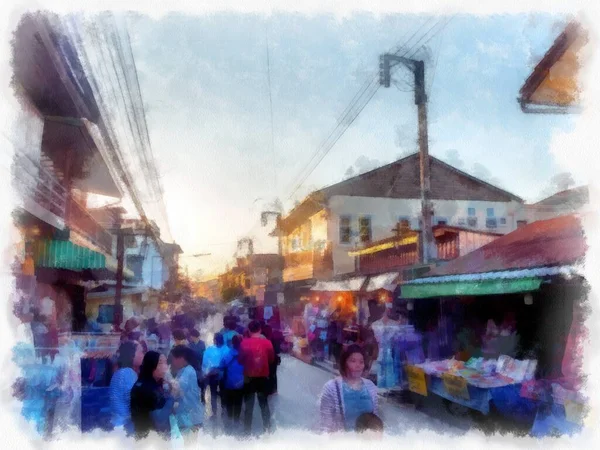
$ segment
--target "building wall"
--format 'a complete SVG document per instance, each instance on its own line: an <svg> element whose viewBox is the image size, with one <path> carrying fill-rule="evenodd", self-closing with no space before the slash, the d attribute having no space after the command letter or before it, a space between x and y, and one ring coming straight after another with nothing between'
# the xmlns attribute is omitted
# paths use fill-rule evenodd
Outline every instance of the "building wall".
<svg viewBox="0 0 600 450"><path fill-rule="evenodd" d="M156 245L149 237L145 251L142 247L144 240L144 236L139 235L135 237L137 245L133 248L126 248L125 253L126 263L127 261L127 256L134 255L140 255L144 256L141 273L142 279L138 284L158 290L162 289L168 279L169 275L165 262L160 254Z"/></svg>
<svg viewBox="0 0 600 450"><path fill-rule="evenodd" d="M328 237L332 244L334 271L334 275L352 272L355 268L354 258L347 255L356 246L352 242L348 244L340 243L340 217L350 215L352 231L357 234L359 217L368 215L371 219L372 240L376 241L393 235L392 229L396 226L399 220L404 217L409 218L412 229L418 229L421 206L419 199L403 199L336 196L330 199L329 204L328 227ZM434 218L434 225L437 219L445 219L448 226L465 226L460 220L468 218L468 208L476 208L477 226L472 228L477 230L490 231L486 226L487 208L494 208L494 216L499 219L505 217L506 223L501 225L498 219L498 226L494 231L501 233L508 233L515 230L517 225L517 214L521 209L521 204L516 201L505 202L483 201L475 201L433 200Z"/></svg>

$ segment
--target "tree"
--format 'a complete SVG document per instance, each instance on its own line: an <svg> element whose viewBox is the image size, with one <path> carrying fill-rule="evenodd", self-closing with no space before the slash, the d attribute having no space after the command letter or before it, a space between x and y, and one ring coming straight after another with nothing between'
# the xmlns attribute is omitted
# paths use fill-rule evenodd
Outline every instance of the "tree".
<svg viewBox="0 0 600 450"><path fill-rule="evenodd" d="M244 291L242 287L240 286L233 286L235 287L230 287L224 288L221 292L221 297L224 303L228 303L236 298L244 296Z"/></svg>
<svg viewBox="0 0 600 450"><path fill-rule="evenodd" d="M562 172L555 175L551 178L550 184L551 184L550 188L557 192L566 190L575 185L575 182L571 173L567 172Z"/></svg>

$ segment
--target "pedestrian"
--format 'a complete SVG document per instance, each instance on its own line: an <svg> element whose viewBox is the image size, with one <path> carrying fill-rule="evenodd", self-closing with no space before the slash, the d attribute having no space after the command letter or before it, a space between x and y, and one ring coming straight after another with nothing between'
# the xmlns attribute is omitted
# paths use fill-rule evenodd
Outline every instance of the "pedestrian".
<svg viewBox="0 0 600 450"><path fill-rule="evenodd" d="M109 389L111 420L112 426L116 429L123 428L128 435L133 434L133 425L131 421L131 412L130 407L131 391L138 378L138 373L144 357L143 347L135 341L129 341L121 344L117 353L117 361L118 369L113 375L110 382Z"/></svg>
<svg viewBox="0 0 600 450"><path fill-rule="evenodd" d="M262 327L262 335L272 343L274 351L275 356L275 360L269 365L269 374L268 391L268 395L274 395L277 391L277 367L280 363L280 343L275 340L273 331L270 325L264 324Z"/></svg>
<svg viewBox="0 0 600 450"><path fill-rule="evenodd" d="M224 381L223 383L224 389L222 398L226 408L228 421L237 429L239 425L244 392L244 368L240 361L239 352L242 341L241 335L234 335L232 341L232 348L223 359L224 375Z"/></svg>
<svg viewBox="0 0 600 450"><path fill-rule="evenodd" d="M216 418L217 408L217 400L220 381L222 380L222 372L221 363L228 349L224 344L223 336L219 333L214 334L214 345L207 348L204 352L202 366L202 372L206 383L210 390L212 416Z"/></svg>
<svg viewBox="0 0 600 450"><path fill-rule="evenodd" d="M147 437L150 431L155 431L165 437L169 437L171 432L169 417L173 409L174 399L166 392L163 385L168 369L166 356L154 351L150 351L145 354L140 370L139 377L132 389L130 406L132 422L136 439ZM176 386L171 385L171 389L175 394L177 391Z"/></svg>
<svg viewBox="0 0 600 450"><path fill-rule="evenodd" d="M356 424L356 432L361 433L372 433L376 437L380 438L382 435L384 430L384 426L383 422L380 417L375 414L371 413L365 413L360 415L357 419Z"/></svg>
<svg viewBox="0 0 600 450"><path fill-rule="evenodd" d="M378 397L377 388L372 381L362 377L365 368L365 364L363 351L359 345L353 344L342 352L340 359L340 377L331 380L326 383L321 394L320 405L320 424L321 430L326 432L349 431L355 431L358 417L365 413L377 414L378 404Z"/></svg>
<svg viewBox="0 0 600 450"><path fill-rule="evenodd" d="M204 415L204 407L201 402L199 389L196 372L190 362L190 356L192 353L188 347L181 345L177 345L171 351L172 364L176 372L176 378L178 385L178 394L175 398L175 415L179 429L186 440L199 430L202 426Z"/></svg>
<svg viewBox="0 0 600 450"><path fill-rule="evenodd" d="M192 350L193 354L192 365L196 371L197 375L198 384L201 390L201 398L203 405L205 402L205 387L204 378L202 374L202 366L203 356L206 349L204 341L200 339L200 334L198 330L194 328L190 331L189 342L188 347Z"/></svg>
<svg viewBox="0 0 600 450"><path fill-rule="evenodd" d="M244 401L245 407L244 432L249 435L251 431L252 419L255 396L257 397L261 411L263 423L263 427L265 431L271 431L271 416L268 403L269 376L269 372L270 365L276 360L272 343L261 334L261 327L258 321L252 320L248 327L251 336L241 342L239 359L243 367L246 378Z"/></svg>
<svg viewBox="0 0 600 450"><path fill-rule="evenodd" d="M223 336L225 344L228 348L232 348L232 340L234 336L240 334L236 330L236 324L235 320L230 316L226 316L223 321L224 328L220 331Z"/></svg>

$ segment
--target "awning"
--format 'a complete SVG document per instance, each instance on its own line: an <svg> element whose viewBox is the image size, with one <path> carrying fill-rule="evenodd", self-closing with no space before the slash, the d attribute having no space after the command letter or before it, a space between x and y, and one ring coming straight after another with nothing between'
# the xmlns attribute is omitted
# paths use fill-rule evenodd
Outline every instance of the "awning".
<svg viewBox="0 0 600 450"><path fill-rule="evenodd" d="M344 280L336 281L319 281L310 289L314 291L336 292L359 291L362 287L367 277L355 277Z"/></svg>
<svg viewBox="0 0 600 450"><path fill-rule="evenodd" d="M494 295L534 291L540 288L542 278L525 278L527 279L474 281L466 282L458 282L436 283L417 285L406 285L402 286L402 297L411 299L422 298L455 296L469 296Z"/></svg>
<svg viewBox="0 0 600 450"><path fill-rule="evenodd" d="M40 267L56 269L65 269L75 271L80 271L90 269L102 269L106 268L106 256L100 253L75 244L69 241L53 240L41 240L34 243L34 259L36 267Z"/></svg>
<svg viewBox="0 0 600 450"><path fill-rule="evenodd" d="M435 277L429 277L413 280L402 285L402 298L422 298L452 296L465 296L496 295L534 291L539 289L545 277L555 275L571 276L577 272L573 266L561 266L559 267L546 267L530 269L483 273L477 274L465 274Z"/></svg>
<svg viewBox="0 0 600 450"><path fill-rule="evenodd" d="M391 272L393 273L388 273L372 276L369 280L366 290L368 292L372 292L381 289L385 289L391 291L395 289L397 285L396 281L400 274L396 272Z"/></svg>
<svg viewBox="0 0 600 450"><path fill-rule="evenodd" d="M114 259L105 255L82 246L77 245L70 241L58 240L40 240L33 243L33 257L36 268L45 269L61 269L77 272L94 270L116 272L116 265ZM123 268L123 276L126 278L132 278L134 274L130 269Z"/></svg>
<svg viewBox="0 0 600 450"><path fill-rule="evenodd" d="M116 291L116 287L111 287L106 290L107 291L89 292L87 294L87 299L111 298L115 296ZM139 287L134 287L128 288L124 287L121 292L121 296L125 296L145 293L149 289L143 285Z"/></svg>

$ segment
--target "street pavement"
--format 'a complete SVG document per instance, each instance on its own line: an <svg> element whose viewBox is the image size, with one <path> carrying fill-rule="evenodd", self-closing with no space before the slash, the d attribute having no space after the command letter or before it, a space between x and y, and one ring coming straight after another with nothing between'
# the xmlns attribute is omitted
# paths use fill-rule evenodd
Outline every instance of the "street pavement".
<svg viewBox="0 0 600 450"><path fill-rule="evenodd" d="M270 397L270 405L275 427L279 431L297 429L311 431L318 429L319 417L319 396L324 384L335 375L321 368L310 365L291 356L283 355L281 364L278 369L278 393ZM385 424L387 435L402 435L411 431L432 431L449 436L458 436L464 434L472 424L469 420L454 417L447 413L441 403L430 406L427 414L409 405L402 405L397 400L380 397L380 415ZM200 331L207 345L211 345L214 333L222 328L222 315L217 314L200 325ZM220 434L222 427L221 411L214 417L207 402L208 429L215 434ZM255 401L253 420L253 434L259 434L263 428L258 403Z"/></svg>

